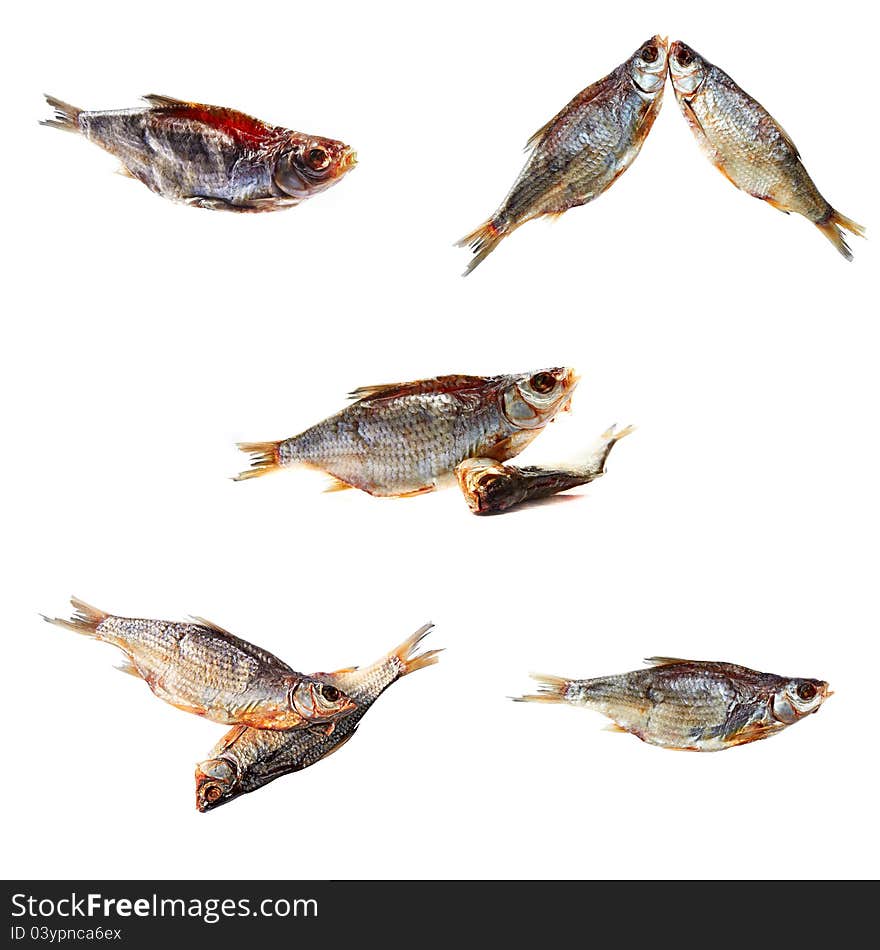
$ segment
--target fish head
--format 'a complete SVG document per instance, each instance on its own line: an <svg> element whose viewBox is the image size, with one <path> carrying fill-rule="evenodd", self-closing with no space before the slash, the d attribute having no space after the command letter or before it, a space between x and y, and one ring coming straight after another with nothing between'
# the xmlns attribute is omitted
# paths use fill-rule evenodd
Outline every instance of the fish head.
<svg viewBox="0 0 880 950"><path fill-rule="evenodd" d="M568 408L571 397L579 379L574 370L568 367L556 367L507 377L501 393L501 405L503 413L508 422L518 429L537 429L543 427L559 412Z"/></svg>
<svg viewBox="0 0 880 950"><path fill-rule="evenodd" d="M356 165L356 153L347 145L339 141L315 136L307 137L295 133L280 149L276 159L273 177L275 183L285 194L295 198L307 198L331 186Z"/></svg>
<svg viewBox="0 0 880 950"><path fill-rule="evenodd" d="M827 682L814 679L795 678L784 682L773 694L771 705L773 716L779 722L788 725L806 716L816 712L825 700L832 694Z"/></svg>
<svg viewBox="0 0 880 950"><path fill-rule="evenodd" d="M460 488L471 511L478 513L503 510L522 498L522 493L516 491L517 480L511 471L501 463L491 459L471 458L465 460L456 467L455 474Z"/></svg>
<svg viewBox="0 0 880 950"><path fill-rule="evenodd" d="M197 764L195 772L196 784L196 806L199 811L203 812L219 806L235 796L239 778L235 763L231 760L222 757L218 757Z"/></svg>
<svg viewBox="0 0 880 950"><path fill-rule="evenodd" d="M710 64L694 50L680 41L674 41L671 45L669 53L669 64L673 87L677 97L690 98L698 92L704 81Z"/></svg>
<svg viewBox="0 0 880 950"><path fill-rule="evenodd" d="M307 722L324 721L349 713L357 707L357 703L341 690L330 683L310 679L300 680L290 687L288 694L289 707Z"/></svg>
<svg viewBox="0 0 880 950"><path fill-rule="evenodd" d="M655 98L662 90L666 80L668 65L668 51L666 38L655 35L640 46L638 50L631 56L628 65L629 74L632 82L643 95L648 98Z"/></svg>

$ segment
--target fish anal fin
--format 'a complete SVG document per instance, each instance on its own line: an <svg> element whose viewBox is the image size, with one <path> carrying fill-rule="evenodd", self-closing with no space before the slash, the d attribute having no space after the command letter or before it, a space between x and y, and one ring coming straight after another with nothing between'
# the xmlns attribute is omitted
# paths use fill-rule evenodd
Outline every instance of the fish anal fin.
<svg viewBox="0 0 880 950"><path fill-rule="evenodd" d="M114 667L121 672L132 676L139 679L143 678L138 670L131 660L127 658L125 658Z"/></svg>
<svg viewBox="0 0 880 950"><path fill-rule="evenodd" d="M603 727L603 731L614 733L630 734L629 730L624 728L615 722L612 722Z"/></svg>
<svg viewBox="0 0 880 950"><path fill-rule="evenodd" d="M329 475L329 482L324 489L324 493L330 493L348 490L354 487L333 475Z"/></svg>

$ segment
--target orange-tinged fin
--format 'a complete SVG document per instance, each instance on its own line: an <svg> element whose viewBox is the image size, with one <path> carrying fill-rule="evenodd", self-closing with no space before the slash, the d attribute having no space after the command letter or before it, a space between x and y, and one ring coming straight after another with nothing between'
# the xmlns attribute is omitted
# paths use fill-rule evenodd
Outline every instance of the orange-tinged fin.
<svg viewBox="0 0 880 950"><path fill-rule="evenodd" d="M630 734L628 730L625 729L621 726L614 722L612 722L603 727L603 731L615 733Z"/></svg>
<svg viewBox="0 0 880 950"><path fill-rule="evenodd" d="M403 669L400 675L404 676L423 668L437 663L442 650L436 649L417 655L413 655L418 646L435 625L431 623L426 623L411 636L392 651L402 664Z"/></svg>
<svg viewBox="0 0 880 950"><path fill-rule="evenodd" d="M518 697L510 697L516 702L562 703L566 701L565 696L566 690L570 680L563 677L553 675L530 673L531 678L539 683L539 692L535 694L528 694Z"/></svg>
<svg viewBox="0 0 880 950"><path fill-rule="evenodd" d="M250 463L252 467L241 472L233 478L234 482L263 476L280 468L279 455L280 442L245 442L237 443L237 448L243 452L251 455Z"/></svg>
<svg viewBox="0 0 880 950"><path fill-rule="evenodd" d="M107 619L110 615L94 607L75 597L71 597L71 604L73 608L73 615L69 620L58 618L50 618L44 615L42 616L46 621L66 628L81 634L98 638L97 629L101 622Z"/></svg>
<svg viewBox="0 0 880 950"><path fill-rule="evenodd" d="M479 390L495 382L493 378L460 374L453 374L422 380L361 386L351 391L348 395L351 400L365 401L382 400L417 394L462 392Z"/></svg>
<svg viewBox="0 0 880 950"><path fill-rule="evenodd" d="M491 218L457 242L455 246L462 247L468 246L474 251L474 256L469 263L462 276L467 276L494 250L503 238L507 235L508 231L497 226Z"/></svg>
<svg viewBox="0 0 880 950"><path fill-rule="evenodd" d="M854 258L844 236L844 232L848 231L860 237L865 237L865 228L833 209L825 218L815 224L844 257L849 261Z"/></svg>
<svg viewBox="0 0 880 950"><path fill-rule="evenodd" d="M79 134L80 130L78 120L80 115L83 110L70 104L49 95L45 95L46 101L55 111L55 115L53 119L42 120L39 124Z"/></svg>
<svg viewBox="0 0 880 950"><path fill-rule="evenodd" d="M329 475L329 482L324 489L324 493L330 493L348 490L354 487L334 476Z"/></svg>
<svg viewBox="0 0 880 950"><path fill-rule="evenodd" d="M675 664L694 662L686 659L681 658L657 656L645 658L644 663L650 666L663 666Z"/></svg>

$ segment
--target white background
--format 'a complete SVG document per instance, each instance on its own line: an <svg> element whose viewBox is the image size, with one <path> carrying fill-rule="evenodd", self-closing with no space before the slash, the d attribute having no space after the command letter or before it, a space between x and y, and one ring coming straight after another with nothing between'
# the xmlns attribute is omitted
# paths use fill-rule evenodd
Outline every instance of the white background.
<svg viewBox="0 0 880 950"><path fill-rule="evenodd" d="M636 165L598 202L519 230L466 281L460 277L469 255L451 244L492 212L521 168L524 141L579 90L615 67L655 30L684 39L728 71L785 123L820 189L847 216L877 226L876 17L868 4L679 4L337 3L331 10L294 4L30 4L8 10L3 72L4 287L3 405L4 751L2 872L11 877L860 877L877 875L877 405L877 243L852 239L855 262L848 265L804 218L782 215L731 187L699 152L670 92ZM233 442L287 437L340 408L353 386L454 372L489 374L565 363L584 375L571 412L532 445L530 459L578 449L612 422L639 426L613 453L606 478L559 501L489 520L472 516L455 490L408 500L378 500L357 492L324 495L320 476L294 471L239 485L227 478L243 466ZM173 619L202 613L307 671L370 662L429 618L438 624L427 645L448 648L439 665L395 684L340 754L205 816L194 811L193 770L225 729L159 703L144 686L114 672L115 650L42 623L39 612L66 616L71 592L115 613ZM114 173L115 159L83 141L36 124L49 114L42 91L90 108L132 107L148 91L236 107L281 125L342 138L358 149L360 164L338 187L290 212L239 217L175 206ZM580 677L625 671L656 653L740 662L770 672L828 678L836 694L817 715L770 740L714 755L678 755L602 731L603 718L579 709L511 704L532 669Z"/></svg>

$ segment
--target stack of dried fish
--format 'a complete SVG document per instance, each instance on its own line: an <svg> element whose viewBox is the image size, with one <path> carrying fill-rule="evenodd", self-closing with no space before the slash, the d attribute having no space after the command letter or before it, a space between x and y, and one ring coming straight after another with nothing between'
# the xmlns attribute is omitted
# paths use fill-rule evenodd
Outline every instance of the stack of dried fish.
<svg viewBox="0 0 880 950"><path fill-rule="evenodd" d="M72 619L44 618L53 623L116 646L127 656L120 669L145 681L155 695L178 708L234 727L214 748L211 759L196 766L196 805L202 812L264 785L282 775L306 768L340 748L354 733L366 712L384 690L400 677L437 662L437 649L418 654L415 650L433 626L428 624L371 666L307 675L297 672L275 656L201 618L180 622L124 618L111 615L72 597Z"/></svg>
<svg viewBox="0 0 880 950"><path fill-rule="evenodd" d="M254 478L282 468L304 466L322 470L331 476L330 492L355 487L375 496L402 497L430 492L456 477L470 509L479 514L500 512L526 501L542 498L588 482L602 474L610 448L631 430L631 426L616 434L611 427L587 458L551 468L533 467L520 469L502 464L522 452L560 412L567 411L579 378L570 367L556 367L530 372L489 377L454 375L416 381L358 388L349 395L356 401L336 414L293 437L280 441L239 443L239 448L252 456L252 467L237 475L237 480Z"/></svg>

